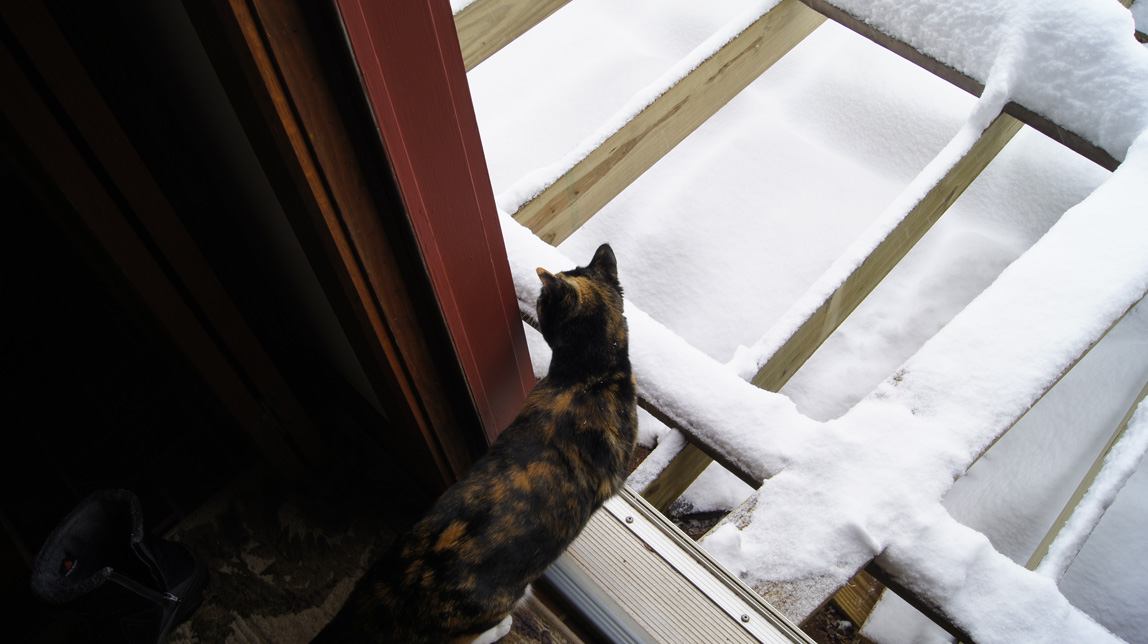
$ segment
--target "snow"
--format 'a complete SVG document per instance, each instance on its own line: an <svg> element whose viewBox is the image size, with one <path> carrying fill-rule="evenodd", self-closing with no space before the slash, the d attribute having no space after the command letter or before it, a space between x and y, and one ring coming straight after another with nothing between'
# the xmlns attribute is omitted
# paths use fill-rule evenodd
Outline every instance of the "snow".
<svg viewBox="0 0 1148 644"><path fill-rule="evenodd" d="M1119 161L1136 136L1148 126L1145 109L1148 87L1141 81L1148 72L1148 56L1132 36L1134 25L1129 11L1113 0L1013 0L1005 3L994 0L966 0L954 3L931 0L833 0L833 4L885 32L896 34L905 42L1045 116L1105 148ZM1107 106L1103 115L1096 114L1098 105Z"/></svg>
<svg viewBox="0 0 1148 644"><path fill-rule="evenodd" d="M1143 640L1144 620L1143 613L1144 597L1148 595L1148 576L1145 572L1144 553L1148 551L1148 531L1144 530L1143 519L1148 514L1148 470L1142 463L1121 492L1060 582L1060 587L1073 604L1081 607L1115 632L1123 634L1128 641Z"/></svg>
<svg viewBox="0 0 1148 644"><path fill-rule="evenodd" d="M749 3L749 8L724 25L687 54L675 62L651 83L631 96L618 111L608 118L576 146L555 162L527 173L516 182L498 194L498 206L505 212L514 212L554 182L670 88L777 4L781 0L757 0ZM608 21L622 38L629 35L616 24ZM675 47L668 47L666 53L674 51ZM645 18L644 14L635 17Z"/></svg>
<svg viewBox="0 0 1148 644"><path fill-rule="evenodd" d="M1137 3L1133 3L1130 9L1132 15L1136 26L1136 30L1142 33L1148 33L1148 4L1142 2Z"/></svg>
<svg viewBox="0 0 1148 644"><path fill-rule="evenodd" d="M1148 449L1148 407L1142 407L1131 420L1126 434L1114 445L1112 450L1106 457L1099 473L1061 531L1051 545L1045 558L1035 570L1056 580L1061 578L1120 491L1135 472Z"/></svg>
<svg viewBox="0 0 1148 644"><path fill-rule="evenodd" d="M980 101L832 23L823 25L555 250L506 216L773 3L581 0L570 4L468 74L519 299L529 313L538 292L537 265L556 271L584 263L603 240L613 244L626 290L632 357L642 396L722 450L761 483L757 491L717 467L707 471L681 501L697 510L738 508L703 544L712 553L759 588L778 581L790 596L769 596L797 615L873 556L981 641L1110 641L1106 628L1129 641L1142 641L1148 583L1145 467L1130 464L1137 449L1116 450L1128 457L1064 539L1068 553L1111 504L1060 582L1021 568L1113 429L1148 376L1148 312L1133 311L1057 385L1077 357L1148 290L1148 223L1141 216L1148 171L1148 53L1131 38L1131 14L1113 0L834 2L987 84ZM779 394L760 391L744 381L956 160L1007 100L1016 100L1091 139L1126 163L1111 174L1026 128ZM891 600L883 602L865 632L882 643L929 641L937 631ZM638 489L681 444L681 436L642 413L641 440L659 447L629 482ZM535 371L544 374L549 354L537 334L527 330ZM1051 391L998 442L999 436L1051 387Z"/></svg>

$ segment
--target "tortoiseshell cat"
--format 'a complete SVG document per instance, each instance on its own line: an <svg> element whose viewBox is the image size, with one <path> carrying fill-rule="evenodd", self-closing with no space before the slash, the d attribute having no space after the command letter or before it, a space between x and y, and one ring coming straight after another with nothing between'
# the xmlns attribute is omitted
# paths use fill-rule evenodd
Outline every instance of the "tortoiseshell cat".
<svg viewBox="0 0 1148 644"><path fill-rule="evenodd" d="M614 252L604 243L588 265L554 275L538 268L543 285L537 308L539 326L553 353L548 375L538 382L515 419L465 477L448 490L419 522L365 575L333 622L312 643L489 644L509 632L512 613L529 587L567 547L585 526L593 512L622 486L637 434L636 391L628 355L628 336Z"/></svg>

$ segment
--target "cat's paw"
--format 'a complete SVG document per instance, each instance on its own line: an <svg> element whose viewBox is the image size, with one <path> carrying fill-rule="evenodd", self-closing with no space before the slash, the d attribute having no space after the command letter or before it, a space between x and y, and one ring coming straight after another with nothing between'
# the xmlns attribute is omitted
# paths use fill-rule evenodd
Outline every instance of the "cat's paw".
<svg viewBox="0 0 1148 644"><path fill-rule="evenodd" d="M510 631L513 620L512 615L507 615L499 624L478 636L471 644L493 644L507 635Z"/></svg>

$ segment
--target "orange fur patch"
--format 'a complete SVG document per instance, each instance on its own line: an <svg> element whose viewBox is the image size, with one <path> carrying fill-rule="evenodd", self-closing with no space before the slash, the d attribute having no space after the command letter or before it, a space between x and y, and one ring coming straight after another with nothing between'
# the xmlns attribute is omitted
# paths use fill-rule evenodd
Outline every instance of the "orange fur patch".
<svg viewBox="0 0 1148 644"><path fill-rule="evenodd" d="M433 548L436 552L454 548L459 540L466 534L466 522L459 520L454 520L448 526L439 536Z"/></svg>

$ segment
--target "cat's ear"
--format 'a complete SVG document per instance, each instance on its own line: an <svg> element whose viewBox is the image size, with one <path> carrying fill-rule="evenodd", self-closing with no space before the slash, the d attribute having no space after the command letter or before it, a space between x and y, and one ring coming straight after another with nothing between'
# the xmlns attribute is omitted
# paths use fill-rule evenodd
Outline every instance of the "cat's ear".
<svg viewBox="0 0 1148 644"><path fill-rule="evenodd" d="M545 269L539 266L536 271L541 280L543 287L543 291L556 292L559 284L558 280L555 276Z"/></svg>
<svg viewBox="0 0 1148 644"><path fill-rule="evenodd" d="M616 258L612 249L608 243L604 243L596 251L593 258L588 266L596 269L606 274L615 280L618 279Z"/></svg>

